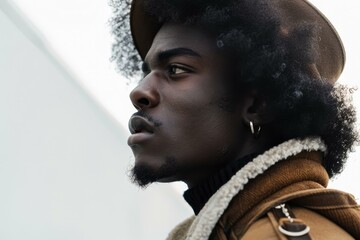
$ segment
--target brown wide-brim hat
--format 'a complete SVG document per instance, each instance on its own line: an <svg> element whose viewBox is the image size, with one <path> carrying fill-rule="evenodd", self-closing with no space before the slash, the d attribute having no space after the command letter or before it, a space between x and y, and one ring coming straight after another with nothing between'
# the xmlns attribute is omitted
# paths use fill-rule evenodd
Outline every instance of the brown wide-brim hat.
<svg viewBox="0 0 360 240"><path fill-rule="evenodd" d="M339 77L343 70L345 62L345 51L341 40L336 30L327 18L314 6L306 0L273 0L278 7L281 13L282 21L285 29L304 22L316 23L319 27L318 37L319 41L318 57L315 63L308 66L308 71L314 76L328 81L333 84ZM134 44L142 59L144 59L152 44L154 37L161 27L161 24L153 17L148 15L144 9L144 0L133 0L130 15L130 26Z"/></svg>

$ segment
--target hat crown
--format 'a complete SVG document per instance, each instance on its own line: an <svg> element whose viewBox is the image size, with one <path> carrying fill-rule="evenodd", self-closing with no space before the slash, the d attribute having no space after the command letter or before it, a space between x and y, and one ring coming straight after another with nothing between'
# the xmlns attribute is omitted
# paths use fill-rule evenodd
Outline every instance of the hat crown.
<svg viewBox="0 0 360 240"><path fill-rule="evenodd" d="M343 70L345 62L345 51L341 39L333 26L327 18L314 6L306 0L271 0L274 5L280 13L282 29L290 29L297 25L302 24L305 22L314 23L318 26L317 41L318 39L318 56L314 62L310 64L306 64L305 68L308 73L314 77L323 79L333 84L337 81ZM144 5L144 0L133 0L130 15L130 23L131 31L135 46L143 60L151 46L153 40L162 25L154 17L150 16L145 12Z"/></svg>

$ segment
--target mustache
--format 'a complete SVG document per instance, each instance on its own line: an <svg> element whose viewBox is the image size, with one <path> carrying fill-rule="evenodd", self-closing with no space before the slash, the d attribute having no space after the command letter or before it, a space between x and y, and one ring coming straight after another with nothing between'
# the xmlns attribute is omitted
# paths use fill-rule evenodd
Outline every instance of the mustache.
<svg viewBox="0 0 360 240"><path fill-rule="evenodd" d="M143 110L139 110L139 111L133 114L132 116L138 116L142 117L146 119L150 122L156 127L160 127L162 125L161 121L155 119Z"/></svg>

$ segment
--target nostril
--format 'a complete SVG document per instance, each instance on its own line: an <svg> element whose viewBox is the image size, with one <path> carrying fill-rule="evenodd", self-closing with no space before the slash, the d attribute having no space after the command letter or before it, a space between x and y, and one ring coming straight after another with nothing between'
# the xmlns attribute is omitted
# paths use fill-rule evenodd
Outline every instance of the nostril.
<svg viewBox="0 0 360 240"><path fill-rule="evenodd" d="M144 106L148 106L150 103L150 101L149 100L145 98L142 98L138 100L138 103Z"/></svg>

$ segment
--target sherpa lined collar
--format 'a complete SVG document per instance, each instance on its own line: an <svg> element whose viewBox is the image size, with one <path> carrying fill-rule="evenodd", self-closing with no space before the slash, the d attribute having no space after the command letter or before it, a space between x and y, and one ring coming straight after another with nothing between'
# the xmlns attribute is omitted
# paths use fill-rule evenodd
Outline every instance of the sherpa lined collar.
<svg viewBox="0 0 360 240"><path fill-rule="evenodd" d="M256 157L259 153L253 153L255 154L250 154L231 162L221 169L214 175L204 181L198 185L185 191L183 195L184 198L187 202L192 208L196 216L215 192L235 175L238 170L239 170Z"/></svg>
<svg viewBox="0 0 360 240"><path fill-rule="evenodd" d="M220 218L228 207L232 199L242 190L249 181L261 174L276 163L280 161L296 155L302 152L318 151L325 152L326 150L326 146L320 138L307 138L302 140L294 139L287 141L269 150L255 158L241 169L224 185L213 195L192 223L186 239L189 240L204 240L208 239L213 229ZM327 178L323 175L324 180L322 184L327 185ZM296 174L293 172L289 172L289 176ZM232 219L227 219L231 224ZM317 163L315 164L319 165L321 164Z"/></svg>

